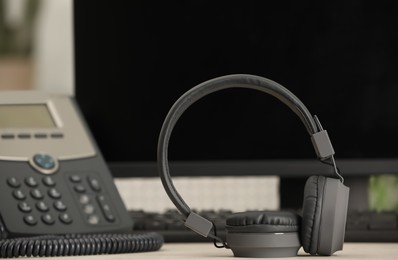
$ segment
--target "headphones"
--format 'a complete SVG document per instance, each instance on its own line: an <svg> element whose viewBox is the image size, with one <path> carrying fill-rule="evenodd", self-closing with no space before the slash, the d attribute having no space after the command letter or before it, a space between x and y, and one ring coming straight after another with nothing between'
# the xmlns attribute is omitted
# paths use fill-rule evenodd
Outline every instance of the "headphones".
<svg viewBox="0 0 398 260"><path fill-rule="evenodd" d="M330 255L343 248L349 192L349 188L343 184L344 180L340 174L334 159L334 151L326 130L323 129L317 117L311 115L305 106L296 96L283 86L269 79L257 76L244 74L238 74L219 77L202 83L189 90L176 101L165 118L158 141L158 167L161 180L167 194L184 218L185 226L202 235L213 239L216 246L230 248L236 257L284 257L295 256L302 245L304 251L313 255ZM306 181L303 200L302 217L291 211L256 211L236 213L228 217L226 221L226 242L217 236L214 224L191 210L174 187L169 171L168 158L168 144L173 129L183 112L201 98L211 93L228 88L249 88L267 93L275 97L288 106L292 111L296 113L304 124L310 136L317 155L320 161L333 167L336 177L312 176ZM217 242L221 242L224 246L217 246Z"/></svg>

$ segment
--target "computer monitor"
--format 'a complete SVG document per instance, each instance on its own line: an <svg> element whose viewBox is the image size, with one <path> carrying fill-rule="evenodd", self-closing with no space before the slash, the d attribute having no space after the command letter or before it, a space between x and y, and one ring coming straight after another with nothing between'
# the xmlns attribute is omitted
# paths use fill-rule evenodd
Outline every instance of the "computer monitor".
<svg viewBox="0 0 398 260"><path fill-rule="evenodd" d="M393 21L398 11L398 5L359 1L310 3L299 1L125 1L86 0L74 2L76 99L115 177L157 177L156 158L157 140L164 119L171 106L185 91L206 80L223 75L241 73L253 74L269 78L283 85L299 97L312 114L316 114L329 134L335 150L338 165L345 176L364 176L398 172L398 119L397 35ZM330 168L318 162L309 137L304 126L295 114L273 97L252 90L232 89L212 94L191 107L181 118L172 135L169 153L173 175L188 176L239 175L278 175L284 177L302 177L330 172Z"/></svg>

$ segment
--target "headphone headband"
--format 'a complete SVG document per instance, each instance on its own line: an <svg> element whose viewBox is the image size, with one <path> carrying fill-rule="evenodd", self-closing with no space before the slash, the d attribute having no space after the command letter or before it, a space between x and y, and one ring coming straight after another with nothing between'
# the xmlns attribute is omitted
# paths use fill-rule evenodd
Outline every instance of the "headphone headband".
<svg viewBox="0 0 398 260"><path fill-rule="evenodd" d="M179 211L187 218L186 225L190 228L204 236L208 235L212 227L210 222L196 214L191 212L190 208L181 197L174 186L170 175L168 161L168 145L171 134L174 127L181 115L194 103L203 97L217 91L230 88L249 88L267 93L277 98L289 107L292 111L296 113L304 124L311 138L317 155L322 161L331 158L335 169L336 175L342 178L338 173L333 157L334 151L326 131L322 129L318 119L312 116L306 107L296 96L283 86L269 79L257 76L244 74L237 74L224 76L209 80L200 84L189 90L176 101L170 110L166 117L161 130L158 142L158 167L161 180L164 187L168 195Z"/></svg>

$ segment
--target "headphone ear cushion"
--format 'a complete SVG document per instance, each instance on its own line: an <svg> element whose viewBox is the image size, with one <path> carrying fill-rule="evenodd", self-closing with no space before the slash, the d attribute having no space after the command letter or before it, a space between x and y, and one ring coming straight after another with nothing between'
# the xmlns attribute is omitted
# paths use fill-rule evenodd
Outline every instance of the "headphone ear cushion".
<svg viewBox="0 0 398 260"><path fill-rule="evenodd" d="M282 212L272 211L252 211L250 212L236 213L226 219L226 237L227 243L236 257L251 257L264 258L289 257L296 256L298 251L301 246L299 234L299 228L301 220L300 216L293 212L286 211Z"/></svg>
<svg viewBox="0 0 398 260"><path fill-rule="evenodd" d="M302 224L301 227L301 241L304 251L311 254L315 254L317 253L320 223L325 184L326 184L326 177L322 176L311 176L307 181L305 185L304 191Z"/></svg>
<svg viewBox="0 0 398 260"><path fill-rule="evenodd" d="M250 211L248 212L242 212L233 214L226 219L226 229L231 232L239 232L262 233L289 232L299 232L301 217L294 212L284 211Z"/></svg>

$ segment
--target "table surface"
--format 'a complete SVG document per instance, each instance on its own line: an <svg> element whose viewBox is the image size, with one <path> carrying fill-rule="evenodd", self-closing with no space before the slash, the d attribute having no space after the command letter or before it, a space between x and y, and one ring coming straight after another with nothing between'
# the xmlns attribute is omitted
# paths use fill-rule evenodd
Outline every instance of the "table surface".
<svg viewBox="0 0 398 260"><path fill-rule="evenodd" d="M226 259L233 259L232 251L225 249L219 249L214 247L212 243L167 243L158 251L127 254L107 255L85 256L77 256L67 257L71 260L81 259L88 260L105 260L110 259L114 260L149 259L208 259L206 260L215 259L219 260ZM344 250L336 252L330 259L336 259L340 260L349 259L375 259L388 260L393 259L398 260L398 243L344 243ZM299 259L304 260L303 256L308 256L301 248L297 257L290 257L286 259ZM310 256L311 260L315 260L320 259L324 260L328 257L320 256ZM45 260L60 260L60 257L46 257ZM236 258L239 259L253 259L251 258Z"/></svg>

